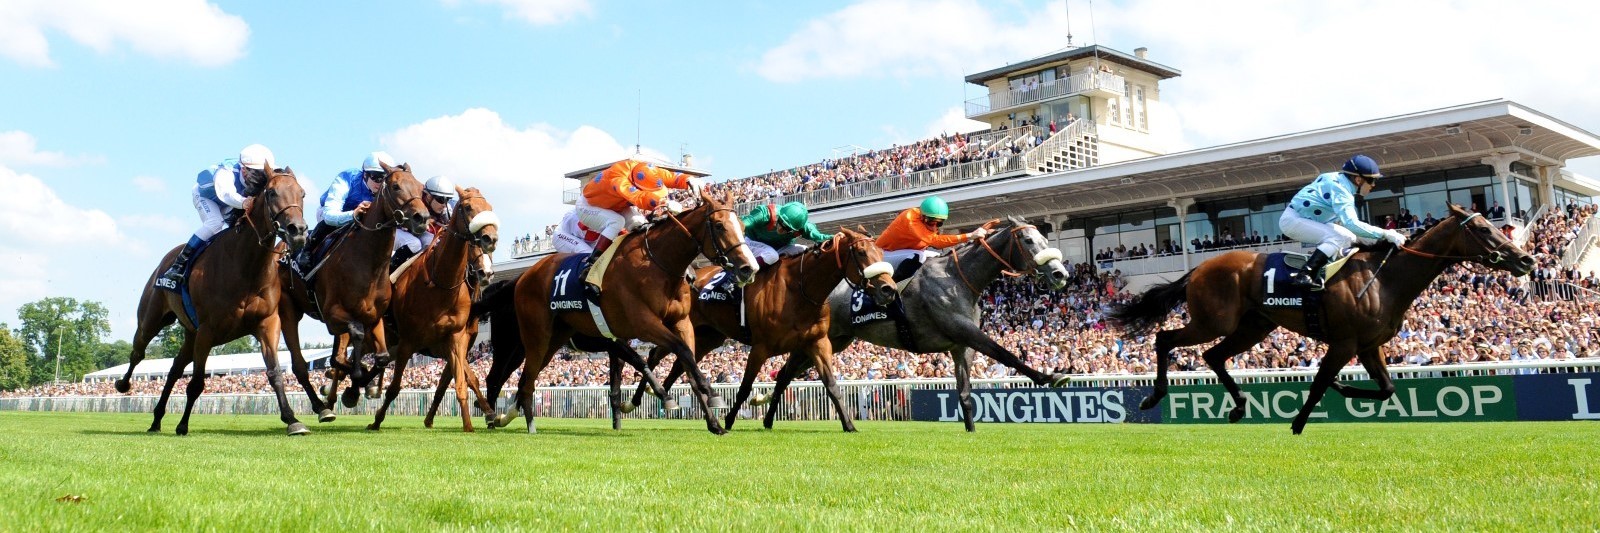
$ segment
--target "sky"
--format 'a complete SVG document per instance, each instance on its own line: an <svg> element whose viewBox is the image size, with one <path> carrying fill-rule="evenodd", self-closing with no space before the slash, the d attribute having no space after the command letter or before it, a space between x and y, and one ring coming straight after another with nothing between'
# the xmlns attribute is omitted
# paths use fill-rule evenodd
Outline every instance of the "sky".
<svg viewBox="0 0 1600 533"><path fill-rule="evenodd" d="M1183 76L1163 82L1151 124L1175 152L1498 98L1510 99L1592 132L1600 131L1600 104L1591 96L1600 79L1591 32L1600 10L1596 2L1390 0L1325 2L1138 0L1117 1L913 0L695 2L690 1L520 0L207 2L196 0L7 0L0 4L0 321L15 327L18 306L51 295L98 301L110 309L112 340L132 338L139 292L162 255L199 227L189 194L197 172L262 142L320 192L340 170L356 166L372 150L387 150L423 178L441 174L482 190L504 222L502 237L538 232L564 214L562 174L640 152L674 161L686 151L718 181L819 161L855 147L879 148L982 126L963 118L963 102L984 93L963 76L1078 46L1098 44L1125 52L1148 46L1150 60L1181 70ZM1591 158L1570 165L1579 174L1600 177L1600 163ZM307 320L301 330L308 341L328 339L320 324Z"/></svg>

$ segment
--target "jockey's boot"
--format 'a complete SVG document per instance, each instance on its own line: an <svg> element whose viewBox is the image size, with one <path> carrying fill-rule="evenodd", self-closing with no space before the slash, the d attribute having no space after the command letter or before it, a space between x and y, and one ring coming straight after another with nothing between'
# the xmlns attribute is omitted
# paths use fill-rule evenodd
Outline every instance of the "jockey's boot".
<svg viewBox="0 0 1600 533"><path fill-rule="evenodd" d="M587 273L587 271L595 262L612 244L614 240L602 235L595 242L594 249L589 256L585 259L583 271ZM600 292L599 288L585 281L584 286L587 293L586 295L589 300L597 303Z"/></svg>
<svg viewBox="0 0 1600 533"><path fill-rule="evenodd" d="M390 261L389 270L391 274L395 271L408 260L419 253L414 251L409 247L402 247L394 251Z"/></svg>
<svg viewBox="0 0 1600 533"><path fill-rule="evenodd" d="M331 225L318 223L307 236L306 244L295 258L295 266L302 275L307 275L314 266L313 256L320 244L334 229Z"/></svg>
<svg viewBox="0 0 1600 533"><path fill-rule="evenodd" d="M155 282L156 287L177 292L184 282L188 262L192 260L195 252L204 241L195 236L191 236L191 238L179 252L171 266Z"/></svg>
<svg viewBox="0 0 1600 533"><path fill-rule="evenodd" d="M1321 291L1325 289L1324 268L1330 260L1329 256L1317 248L1307 260L1303 269L1295 273L1291 278L1291 284L1312 291Z"/></svg>

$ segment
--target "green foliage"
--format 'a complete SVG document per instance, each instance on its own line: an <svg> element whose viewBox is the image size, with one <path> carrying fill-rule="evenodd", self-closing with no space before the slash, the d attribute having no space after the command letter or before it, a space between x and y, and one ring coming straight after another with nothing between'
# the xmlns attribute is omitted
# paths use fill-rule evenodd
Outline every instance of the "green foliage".
<svg viewBox="0 0 1600 533"><path fill-rule="evenodd" d="M234 354L255 352L259 353L260 349L259 345L252 336L247 335L213 348L210 353L213 355L226 354Z"/></svg>
<svg viewBox="0 0 1600 533"><path fill-rule="evenodd" d="M25 346L17 337L13 335L6 324L0 322L0 390L13 390L28 386L31 376L29 355Z"/></svg>
<svg viewBox="0 0 1600 533"><path fill-rule="evenodd" d="M158 359L163 358L175 358L182 345L184 330L181 325L175 323L169 325L161 330L146 349L146 358Z"/></svg>
<svg viewBox="0 0 1600 533"><path fill-rule="evenodd" d="M67 381L76 381L84 374L99 369L98 358L102 339L110 333L107 309L99 302L87 301L82 302L69 297L49 297L25 304L17 310L21 325L17 333L31 356L32 384L54 380L58 359L61 379Z"/></svg>
<svg viewBox="0 0 1600 533"><path fill-rule="evenodd" d="M145 434L150 414L4 413L0 446L0 529L13 530L632 530L791 531L795 530L1008 531L1106 530L1347 531L1560 531L1593 529L1600 512L1593 447L1600 438L1600 423L1566 422L1363 424L1313 424L1302 437L1291 435L1287 425L1105 425L985 424L969 435L958 424L861 422L859 434L843 434L834 422L783 422L771 432L746 419L728 436L709 436L700 421L626 421L622 432L602 420L538 419L540 434L527 435L520 420L512 428L461 434L458 419L446 418L427 431L415 416L391 416L380 433L365 431L369 416L342 415L336 423L315 425L309 437L288 438L276 416L195 415L187 438L171 435L181 413L168 414L162 435ZM319 505L315 494L359 494L368 505Z"/></svg>

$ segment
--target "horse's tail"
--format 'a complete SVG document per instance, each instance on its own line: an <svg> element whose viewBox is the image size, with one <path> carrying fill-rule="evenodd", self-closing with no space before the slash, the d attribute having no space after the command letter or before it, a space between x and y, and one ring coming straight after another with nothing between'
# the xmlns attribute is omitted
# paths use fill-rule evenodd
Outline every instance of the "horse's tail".
<svg viewBox="0 0 1600 533"><path fill-rule="evenodd" d="M486 316L490 323L491 333L490 344L493 364L491 370L491 377L504 367L515 368L511 363L522 359L524 351L515 304L515 295L516 279L495 282L486 287L477 301L473 302L470 313L473 318L480 320ZM509 377L510 371L502 371L504 375L498 383Z"/></svg>
<svg viewBox="0 0 1600 533"><path fill-rule="evenodd" d="M1129 336L1142 336L1161 323L1178 305L1186 302L1188 286L1193 270L1175 281L1154 286L1132 301L1116 305L1108 316L1110 321L1121 326Z"/></svg>

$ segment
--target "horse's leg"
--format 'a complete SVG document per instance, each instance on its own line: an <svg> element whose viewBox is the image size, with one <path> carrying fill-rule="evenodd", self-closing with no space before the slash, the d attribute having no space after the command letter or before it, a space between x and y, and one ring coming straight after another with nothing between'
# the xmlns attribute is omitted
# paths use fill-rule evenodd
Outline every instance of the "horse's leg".
<svg viewBox="0 0 1600 533"><path fill-rule="evenodd" d="M382 422L386 417L386 411L397 397L403 385L404 370L411 358L409 355L402 357L391 354L396 368L381 405L374 416L374 421L367 426L368 431L380 431ZM417 348L402 340L392 347L399 353L411 354L415 352ZM358 390L353 383L349 390Z"/></svg>
<svg viewBox="0 0 1600 533"><path fill-rule="evenodd" d="M325 373L328 381L321 390L325 399L327 406L331 407L338 403L338 390L343 380L345 373L343 369L349 368L347 352L350 345L351 335L347 332L335 334L332 348L330 353L328 369Z"/></svg>
<svg viewBox="0 0 1600 533"><path fill-rule="evenodd" d="M810 359L791 355L780 370L777 376L768 409L763 418L763 428L770 430L781 406L783 395L792 380L807 368L811 363Z"/></svg>
<svg viewBox="0 0 1600 533"><path fill-rule="evenodd" d="M374 361L373 371L362 384L368 398L377 398L383 375L389 364L385 359L396 359L396 355L389 353L384 322L381 318L371 327L370 343ZM409 360L415 353L407 352L402 355Z"/></svg>
<svg viewBox="0 0 1600 533"><path fill-rule="evenodd" d="M1029 366L1013 353L982 332L976 324L963 319L942 325L946 334L959 343L971 348L1008 367L1012 368L1038 385L1063 386L1069 378L1062 374L1047 375Z"/></svg>
<svg viewBox="0 0 1600 533"><path fill-rule="evenodd" d="M1155 336L1155 349L1157 357L1156 379L1151 394L1140 403L1140 410L1154 409L1166 395L1168 387L1167 372L1172 360L1172 352L1175 348L1204 343L1217 338L1220 334L1213 333L1199 323L1197 318L1179 329L1158 331ZM1198 316L1192 313L1191 316Z"/></svg>
<svg viewBox="0 0 1600 533"><path fill-rule="evenodd" d="M373 373L382 371L375 363L373 368L369 369L363 365L366 354L372 351L375 332L363 326L351 328L352 332L350 343L353 357L347 360L350 371L350 385L340 396L341 403L347 408L354 408L359 403L363 388L371 382Z"/></svg>
<svg viewBox="0 0 1600 533"><path fill-rule="evenodd" d="M444 367L441 372L435 392L431 401L430 407L425 417L424 424L426 428L432 428L434 418L443 398L444 392L451 383L453 379L453 364L447 360Z"/></svg>
<svg viewBox="0 0 1600 533"><path fill-rule="evenodd" d="M1359 351L1358 358L1377 387L1376 391L1352 386L1336 381L1329 386L1347 398L1367 399L1381 401L1389 399L1395 393L1395 388L1383 360L1381 346Z"/></svg>
<svg viewBox="0 0 1600 533"><path fill-rule="evenodd" d="M667 393L665 388L657 378L644 358L624 342L614 342L612 348L608 350L614 365L619 360L633 366L640 374L640 381L635 397L632 402L619 405L624 413L630 413L638 406L641 399L638 395L649 387L660 397L665 398Z"/></svg>
<svg viewBox="0 0 1600 533"><path fill-rule="evenodd" d="M755 379L765 361L771 357L771 351L766 345L758 343L752 346L741 381L740 386L725 418L725 428L731 430L736 420L740 408L745 404L751 393ZM701 345L702 351L705 345Z"/></svg>
<svg viewBox="0 0 1600 533"><path fill-rule="evenodd" d="M449 340L450 353L448 355L447 371L451 371L454 375L455 388L461 416L463 420L463 432L474 432L471 410L467 398L467 392L470 387L481 404L483 395L473 387L474 382L466 376L472 372L466 360L472 337L467 331L456 331Z"/></svg>
<svg viewBox="0 0 1600 533"><path fill-rule="evenodd" d="M623 414L621 381L622 377L622 362L617 349L613 348L608 351L609 392L608 393L613 430L621 430L621 415ZM620 340L615 344L621 344Z"/></svg>
<svg viewBox="0 0 1600 533"><path fill-rule="evenodd" d="M657 346L651 350L648 357L645 361L645 368L652 369L660 363L671 351L662 346ZM662 387L658 389L660 400L665 401L672 385L675 375L669 370L669 377L661 382ZM642 397L647 391L647 384L642 381L637 387L632 399L631 403L636 407L642 404Z"/></svg>
<svg viewBox="0 0 1600 533"><path fill-rule="evenodd" d="M280 412L280 420L285 422L288 436L304 435L310 433L308 428L295 417L285 391L282 373L277 356L277 341L279 333L278 317L274 314L264 318L255 335L260 346L268 380L277 399Z"/></svg>
<svg viewBox="0 0 1600 533"><path fill-rule="evenodd" d="M148 344L167 326L176 322L176 315L165 310L164 299L157 295L148 294L152 289L146 288L145 301L141 301L138 326L133 339L127 372L119 379L114 382L116 392L127 394L131 389L131 376L136 367L145 357Z"/></svg>
<svg viewBox="0 0 1600 533"><path fill-rule="evenodd" d="M1291 424L1292 432L1297 435L1301 433L1309 419L1311 413L1316 407L1330 385L1337 380L1338 374L1354 355L1354 347L1347 341L1328 345L1327 351L1319 364L1318 371L1314 378L1307 400Z"/></svg>
<svg viewBox="0 0 1600 533"><path fill-rule="evenodd" d="M663 324L670 333L665 337L657 337L667 341L678 358L678 364L683 366L690 378L697 402L706 421L708 431L716 435L722 435L727 433L710 408L710 399L715 393L706 377L698 366L698 359L695 355L695 346L694 327L688 319L684 318L673 324Z"/></svg>
<svg viewBox="0 0 1600 533"><path fill-rule="evenodd" d="M811 359L818 373L828 395L835 408L841 423L844 432L856 432L852 416L845 406L844 401L837 387L836 378L837 367L834 360L830 341L824 337L808 348L802 348L789 356L793 358L807 356Z"/></svg>
<svg viewBox="0 0 1600 533"><path fill-rule="evenodd" d="M301 349L298 328L300 318L297 313L282 310L284 304L280 302L279 322L286 347L291 356L291 369L295 377L309 398L312 411L317 413L319 423L333 422L337 418L328 404L325 404L309 378L309 367Z"/></svg>
<svg viewBox="0 0 1600 533"><path fill-rule="evenodd" d="M216 344L208 331L200 330L195 333L192 348L193 370L186 391L187 400L182 417L174 432L178 435L188 435L188 423L194 407L204 390L205 372L205 364L209 355L210 348Z"/></svg>
<svg viewBox="0 0 1600 533"><path fill-rule="evenodd" d="M1276 325L1262 317L1241 323L1241 327L1204 352L1202 358L1217 376L1219 381L1226 389L1235 404L1228 417L1230 423L1236 423L1245 415L1246 407L1238 385L1226 368L1226 361L1232 357L1251 348L1262 341L1275 329Z"/></svg>
<svg viewBox="0 0 1600 533"><path fill-rule="evenodd" d="M183 371L192 360L193 331L184 330L184 339L177 354L173 359L172 367L165 382L159 399L153 411L153 424L148 428L147 432L160 432L161 422L165 415L169 398L176 381L182 376Z"/></svg>
<svg viewBox="0 0 1600 533"><path fill-rule="evenodd" d="M975 432L975 401L971 398L970 367L971 350L963 346L959 346L950 352L953 362L953 369L955 376L959 401L962 407L962 415L965 431L970 432Z"/></svg>
<svg viewBox="0 0 1600 533"><path fill-rule="evenodd" d="M536 389L537 377L549 363L556 352L570 339L571 333L567 331L559 332L553 330L548 325L543 328L531 327L525 323L520 329L523 337L525 352L525 359L516 397L516 404L521 412L527 419L527 432L532 434L537 432L534 416L534 408L533 395ZM509 415L498 416L495 423L502 428L515 418L518 410L509 410Z"/></svg>

